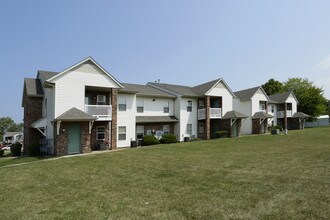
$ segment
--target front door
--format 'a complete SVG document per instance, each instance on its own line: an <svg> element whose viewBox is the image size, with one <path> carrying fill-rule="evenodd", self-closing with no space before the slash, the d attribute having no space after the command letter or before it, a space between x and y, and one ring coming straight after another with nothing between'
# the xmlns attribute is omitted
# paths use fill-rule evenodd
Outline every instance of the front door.
<svg viewBox="0 0 330 220"><path fill-rule="evenodd" d="M232 133L233 131L232 137L238 137L239 136L238 133L239 129L238 128L238 124L237 120L239 119L236 119L233 124L232 127Z"/></svg>
<svg viewBox="0 0 330 220"><path fill-rule="evenodd" d="M80 153L80 147L81 135L80 126L76 124L70 124L68 128L68 154L71 154Z"/></svg>

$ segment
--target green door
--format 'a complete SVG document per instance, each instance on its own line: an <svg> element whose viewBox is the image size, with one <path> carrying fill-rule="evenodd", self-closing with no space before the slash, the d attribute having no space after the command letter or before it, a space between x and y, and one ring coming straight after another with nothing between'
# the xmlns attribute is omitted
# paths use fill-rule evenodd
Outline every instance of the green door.
<svg viewBox="0 0 330 220"><path fill-rule="evenodd" d="M80 126L75 124L71 124L73 125L69 125L68 130L68 154L71 154L80 153L80 143L81 137Z"/></svg>

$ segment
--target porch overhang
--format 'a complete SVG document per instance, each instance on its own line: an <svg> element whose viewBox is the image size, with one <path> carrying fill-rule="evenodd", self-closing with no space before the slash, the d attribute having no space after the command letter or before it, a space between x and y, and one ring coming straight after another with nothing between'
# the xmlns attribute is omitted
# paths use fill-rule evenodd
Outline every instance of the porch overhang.
<svg viewBox="0 0 330 220"><path fill-rule="evenodd" d="M31 127L36 129L44 136L46 136L46 129L45 129L47 125L47 119L48 118L44 117L39 119L38 120L31 124Z"/></svg>
<svg viewBox="0 0 330 220"><path fill-rule="evenodd" d="M170 123L170 122L174 123L178 122L178 119L174 116L137 116L136 119L136 123Z"/></svg>

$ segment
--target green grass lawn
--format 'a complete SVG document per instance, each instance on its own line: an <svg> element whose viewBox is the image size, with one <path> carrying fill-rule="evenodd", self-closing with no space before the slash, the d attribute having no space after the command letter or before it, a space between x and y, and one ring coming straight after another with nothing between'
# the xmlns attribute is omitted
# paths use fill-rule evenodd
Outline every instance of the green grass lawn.
<svg viewBox="0 0 330 220"><path fill-rule="evenodd" d="M330 219L330 127L324 128L307 129L300 131L289 131L289 135L263 135L229 139L223 139L167 145L161 145L79 157L63 158L56 160L44 160L18 166L0 167L0 180L1 188L0 203L6 207L0 214L0 219L119 219L277 219Z"/></svg>

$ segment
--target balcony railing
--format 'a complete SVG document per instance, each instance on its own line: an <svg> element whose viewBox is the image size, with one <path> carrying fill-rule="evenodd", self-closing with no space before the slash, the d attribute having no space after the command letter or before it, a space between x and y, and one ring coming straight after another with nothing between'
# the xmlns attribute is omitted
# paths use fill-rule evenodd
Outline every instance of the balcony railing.
<svg viewBox="0 0 330 220"><path fill-rule="evenodd" d="M88 114L98 118L97 121L101 121L112 120L112 106L110 105L85 105L85 112Z"/></svg>
<svg viewBox="0 0 330 220"><path fill-rule="evenodd" d="M277 118L284 118L284 111L278 111L277 114ZM292 110L287 110L286 113L287 118L288 117L292 117Z"/></svg>
<svg viewBox="0 0 330 220"><path fill-rule="evenodd" d="M222 116L221 108L210 108L210 119L220 119ZM198 109L198 120L202 120L206 118L206 109L204 108L202 109Z"/></svg>

